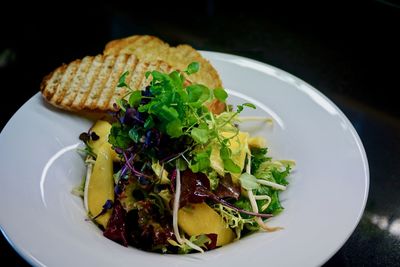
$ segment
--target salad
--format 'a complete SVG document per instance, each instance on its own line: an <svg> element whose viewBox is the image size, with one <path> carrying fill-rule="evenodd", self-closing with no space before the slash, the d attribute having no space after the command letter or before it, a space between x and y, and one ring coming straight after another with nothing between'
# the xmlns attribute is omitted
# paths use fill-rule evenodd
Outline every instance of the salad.
<svg viewBox="0 0 400 267"><path fill-rule="evenodd" d="M239 116L244 108L257 108L249 102L236 107L226 104L228 95L223 88L210 89L203 85L190 83L187 77L199 70L199 64L193 61L184 72L174 71L168 74L155 71L146 73L146 78L152 80L144 90L134 90L125 83L126 72L120 78L117 87L128 87L129 94L118 101L117 111L108 119L97 121L89 131L81 134L80 138L85 144L84 152L87 172L81 184L74 192L82 196L88 215L103 231L104 236L125 246L131 245L143 250L164 253L179 253L204 252L230 243L256 231L274 231L280 228L268 226L268 218L278 215L283 209L278 194L288 186L287 178L295 163L289 160L274 160L268 156L264 139L240 130L240 123L244 120Z"/></svg>

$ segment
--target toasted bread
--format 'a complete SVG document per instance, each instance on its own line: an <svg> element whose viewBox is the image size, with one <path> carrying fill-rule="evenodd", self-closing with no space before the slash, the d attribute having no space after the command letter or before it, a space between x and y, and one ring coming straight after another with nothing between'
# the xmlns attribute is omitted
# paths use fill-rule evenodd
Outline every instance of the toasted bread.
<svg viewBox="0 0 400 267"><path fill-rule="evenodd" d="M151 62L156 60L160 60L164 61L175 69L182 71L186 69L188 65L194 61L200 62L200 68L199 72L191 75L190 80L194 83L198 83L203 84L213 89L215 88L222 87L222 83L217 72L209 62L200 55L195 49L188 45L180 45L176 47L171 47L166 43L156 37L147 35L136 35L125 38L114 40L107 44L104 51L104 55L115 55L121 53L135 54L140 60Z"/></svg>
<svg viewBox="0 0 400 267"><path fill-rule="evenodd" d="M44 99L53 105L66 110L79 111L99 111L101 112L114 110L114 104L116 100L125 97L127 93L127 88L123 87L117 87L118 81L120 77L125 71L130 71L125 80L131 89L141 89L146 86L149 81L144 77L147 71L157 70L168 73L172 71L172 67L160 60L150 62L146 62L131 54L119 54L117 55L105 55L89 56L74 61L66 65L62 65L44 78L40 86L40 89Z"/></svg>

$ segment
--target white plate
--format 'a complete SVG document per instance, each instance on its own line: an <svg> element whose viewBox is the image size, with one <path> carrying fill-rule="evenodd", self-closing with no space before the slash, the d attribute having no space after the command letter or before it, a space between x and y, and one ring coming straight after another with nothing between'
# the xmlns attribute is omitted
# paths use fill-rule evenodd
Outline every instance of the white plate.
<svg viewBox="0 0 400 267"><path fill-rule="evenodd" d="M17 251L31 264L41 266L242 266L250 264L260 266L314 266L323 264L343 245L358 223L363 212L368 195L369 179L368 163L363 146L354 128L342 112L328 99L318 91L301 80L272 66L242 57L212 52L202 52L218 70L226 88L230 89L232 103L252 102L258 106L256 111L246 109L247 115L259 115L273 117L274 126L258 127L258 132L267 138L271 155L277 158L297 160L297 167L290 179L289 189L282 194L282 201L285 208L284 212L269 223L281 226L285 229L272 233L257 233L225 247L204 254L184 255L159 255L121 246L103 237L101 232L91 222L85 221L85 214L81 200L70 194L71 189L79 183L84 171L82 160L75 150L79 134L89 128L91 121L71 114L54 109L43 103L41 96L37 94L21 107L4 128L0 137L0 220L2 231Z"/></svg>

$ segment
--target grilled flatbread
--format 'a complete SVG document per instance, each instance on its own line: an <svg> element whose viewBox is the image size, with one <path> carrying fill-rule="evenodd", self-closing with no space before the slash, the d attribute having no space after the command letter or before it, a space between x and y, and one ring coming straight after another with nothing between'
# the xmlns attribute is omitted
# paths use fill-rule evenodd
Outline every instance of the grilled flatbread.
<svg viewBox="0 0 400 267"><path fill-rule="evenodd" d="M171 66L175 69L182 71L186 69L188 65L194 61L200 62L200 68L199 72L191 75L190 80L194 83L198 83L203 84L212 89L222 87L222 83L217 72L209 62L200 55L195 49L188 45L179 45L176 47L171 47L166 43L156 37L147 35L136 35L125 38L114 40L107 44L104 51L104 55L116 55L121 53L134 54L141 60L151 62L157 60L162 60Z"/></svg>
<svg viewBox="0 0 400 267"><path fill-rule="evenodd" d="M121 88L117 87L118 82L120 77L125 71L129 71L125 81L132 89L141 89L145 87L149 81L144 77L147 71L157 70L163 72L169 73L174 69L165 62L159 60L148 62L138 59L138 57L132 54L111 55L105 55L89 56L74 61L66 65L62 65L44 78L41 84L40 89L44 99L53 105L66 110L79 111L95 111L102 112L115 110L114 105L117 99L123 98L128 93L126 88Z"/></svg>

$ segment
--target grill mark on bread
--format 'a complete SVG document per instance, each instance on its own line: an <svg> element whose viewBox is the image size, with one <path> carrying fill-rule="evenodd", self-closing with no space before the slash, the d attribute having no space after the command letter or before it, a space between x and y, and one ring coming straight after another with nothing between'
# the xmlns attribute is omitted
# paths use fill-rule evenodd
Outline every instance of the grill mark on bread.
<svg viewBox="0 0 400 267"><path fill-rule="evenodd" d="M104 58L102 55L98 55L93 58L92 64L85 78L85 80L81 87L79 92L76 97L71 106L71 108L76 110L80 110L84 109L84 104L90 93L90 91L93 85L97 79L99 73L101 69Z"/></svg>
<svg viewBox="0 0 400 267"><path fill-rule="evenodd" d="M132 77L128 85L133 90L140 90L141 88L140 86L142 81L145 77L145 73L148 69L150 71L148 67L149 67L149 63L145 62L139 60L139 61L136 66L135 70L132 75ZM125 91L123 96L126 98L128 96L125 96Z"/></svg>
<svg viewBox="0 0 400 267"><path fill-rule="evenodd" d="M103 66L103 67L100 71L98 77L93 85L89 95L85 102L84 103L84 107L89 109L91 110L95 110L96 108L96 104L100 96L102 91L110 76L115 60L115 56L107 56L104 61Z"/></svg>
<svg viewBox="0 0 400 267"><path fill-rule="evenodd" d="M87 76L87 73L93 61L93 57L86 57L84 58L83 58L75 75L72 80L71 84L70 85L70 90L66 90L66 92L60 105L65 106L70 106L73 102L76 96L76 95L80 89L85 77Z"/></svg>
<svg viewBox="0 0 400 267"><path fill-rule="evenodd" d="M67 87L71 82L72 75L75 73L79 63L82 61L80 60L76 60L69 64L68 65L60 83L58 85L53 96L52 95L51 101L55 103L55 105L60 105L61 101L62 101L67 89Z"/></svg>
<svg viewBox="0 0 400 267"><path fill-rule="evenodd" d="M110 76L107 82L103 88L103 89L97 102L97 106L104 110L108 107L107 105L109 101L108 101L117 86L117 83L119 79L122 74L122 72L125 67L127 63L127 61L128 55L124 54L120 54L117 58Z"/></svg>

